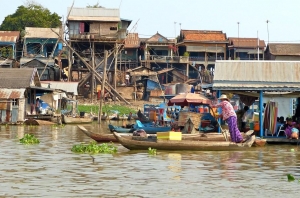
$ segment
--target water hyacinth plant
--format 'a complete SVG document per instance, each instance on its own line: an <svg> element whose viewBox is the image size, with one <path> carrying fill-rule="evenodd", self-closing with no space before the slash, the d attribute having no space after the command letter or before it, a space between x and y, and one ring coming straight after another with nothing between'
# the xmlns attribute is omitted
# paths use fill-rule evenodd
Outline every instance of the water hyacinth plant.
<svg viewBox="0 0 300 198"><path fill-rule="evenodd" d="M88 144L83 144L83 143L75 145L72 147L71 151L77 153L97 154L99 153L112 154L117 152L117 147L115 146L111 143L106 143L98 144L94 141L92 141Z"/></svg>
<svg viewBox="0 0 300 198"><path fill-rule="evenodd" d="M151 155L156 155L157 154L157 150L156 149L152 149L150 146L148 149L148 154Z"/></svg>
<svg viewBox="0 0 300 198"><path fill-rule="evenodd" d="M41 142L32 134L25 134L24 137L19 140L21 142L19 143L26 144L38 144Z"/></svg>

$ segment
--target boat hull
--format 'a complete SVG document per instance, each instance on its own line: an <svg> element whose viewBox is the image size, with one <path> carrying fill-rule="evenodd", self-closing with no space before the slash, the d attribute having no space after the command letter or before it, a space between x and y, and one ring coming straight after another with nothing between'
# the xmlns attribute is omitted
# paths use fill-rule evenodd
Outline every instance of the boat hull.
<svg viewBox="0 0 300 198"><path fill-rule="evenodd" d="M159 150L176 150L183 151L181 150L198 151L226 151L245 150L250 148L255 140L255 136L251 136L245 143L240 143L238 144L230 142L218 141L203 141L183 140L179 141L165 140L156 140L152 141L146 140L143 141L139 140L135 140L128 136L129 137L123 137L119 134L114 132L113 134L114 134L116 138L119 142L121 144L126 148L130 150L148 150L148 148L151 148Z"/></svg>
<svg viewBox="0 0 300 198"><path fill-rule="evenodd" d="M92 123L93 121L93 117L82 117L84 118L78 117L70 117L63 115L62 118L63 123L66 124L85 124Z"/></svg>

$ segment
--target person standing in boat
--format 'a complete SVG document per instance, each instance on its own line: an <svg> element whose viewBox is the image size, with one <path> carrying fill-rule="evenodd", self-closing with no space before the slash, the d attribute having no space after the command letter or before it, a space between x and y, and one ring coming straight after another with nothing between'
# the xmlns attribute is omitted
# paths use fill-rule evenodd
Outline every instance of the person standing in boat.
<svg viewBox="0 0 300 198"><path fill-rule="evenodd" d="M220 101L218 104L214 105L212 105L213 108L220 107L222 108L222 115L221 113L218 117L223 119L228 125L231 139L232 142L239 143L244 142L243 138L238 128L237 123L237 116L235 112L233 107L229 101L229 100L226 95L222 94L219 99Z"/></svg>

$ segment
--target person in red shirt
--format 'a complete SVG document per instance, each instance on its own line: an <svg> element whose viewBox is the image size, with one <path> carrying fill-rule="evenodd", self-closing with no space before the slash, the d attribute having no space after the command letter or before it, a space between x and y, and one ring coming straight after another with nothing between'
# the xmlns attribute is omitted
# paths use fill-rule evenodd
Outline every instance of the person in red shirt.
<svg viewBox="0 0 300 198"><path fill-rule="evenodd" d="M235 112L233 107L229 101L229 100L226 95L222 94L219 99L220 101L221 102L217 104L212 106L213 107L221 107L222 109L222 114L218 116L223 119L228 125L231 139L232 142L239 143L244 142L243 138L238 128L237 123L237 116Z"/></svg>

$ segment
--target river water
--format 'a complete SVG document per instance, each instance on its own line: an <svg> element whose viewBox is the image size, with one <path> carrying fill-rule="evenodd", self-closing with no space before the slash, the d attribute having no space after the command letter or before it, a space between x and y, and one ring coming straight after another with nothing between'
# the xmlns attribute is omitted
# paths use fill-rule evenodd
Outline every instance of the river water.
<svg viewBox="0 0 300 198"><path fill-rule="evenodd" d="M86 136L74 125L67 125L61 128L46 126L0 126L1 153L0 176L0 197L127 197L254 197L299 197L300 182L287 182L287 174L291 174L300 180L300 150L296 145L282 146L269 145L263 148L254 148L249 151L237 152L169 152L157 151L157 156L150 156L147 151L129 151L117 143L118 151L115 155L105 154L94 155L94 162L91 156L86 154L75 154L71 152L72 145L82 142L88 142L92 140ZM32 133L42 142L38 145L25 146L19 143L18 137L22 137L26 133ZM86 127L96 130L99 126L95 123ZM104 122L101 131L108 132L107 126Z"/></svg>

